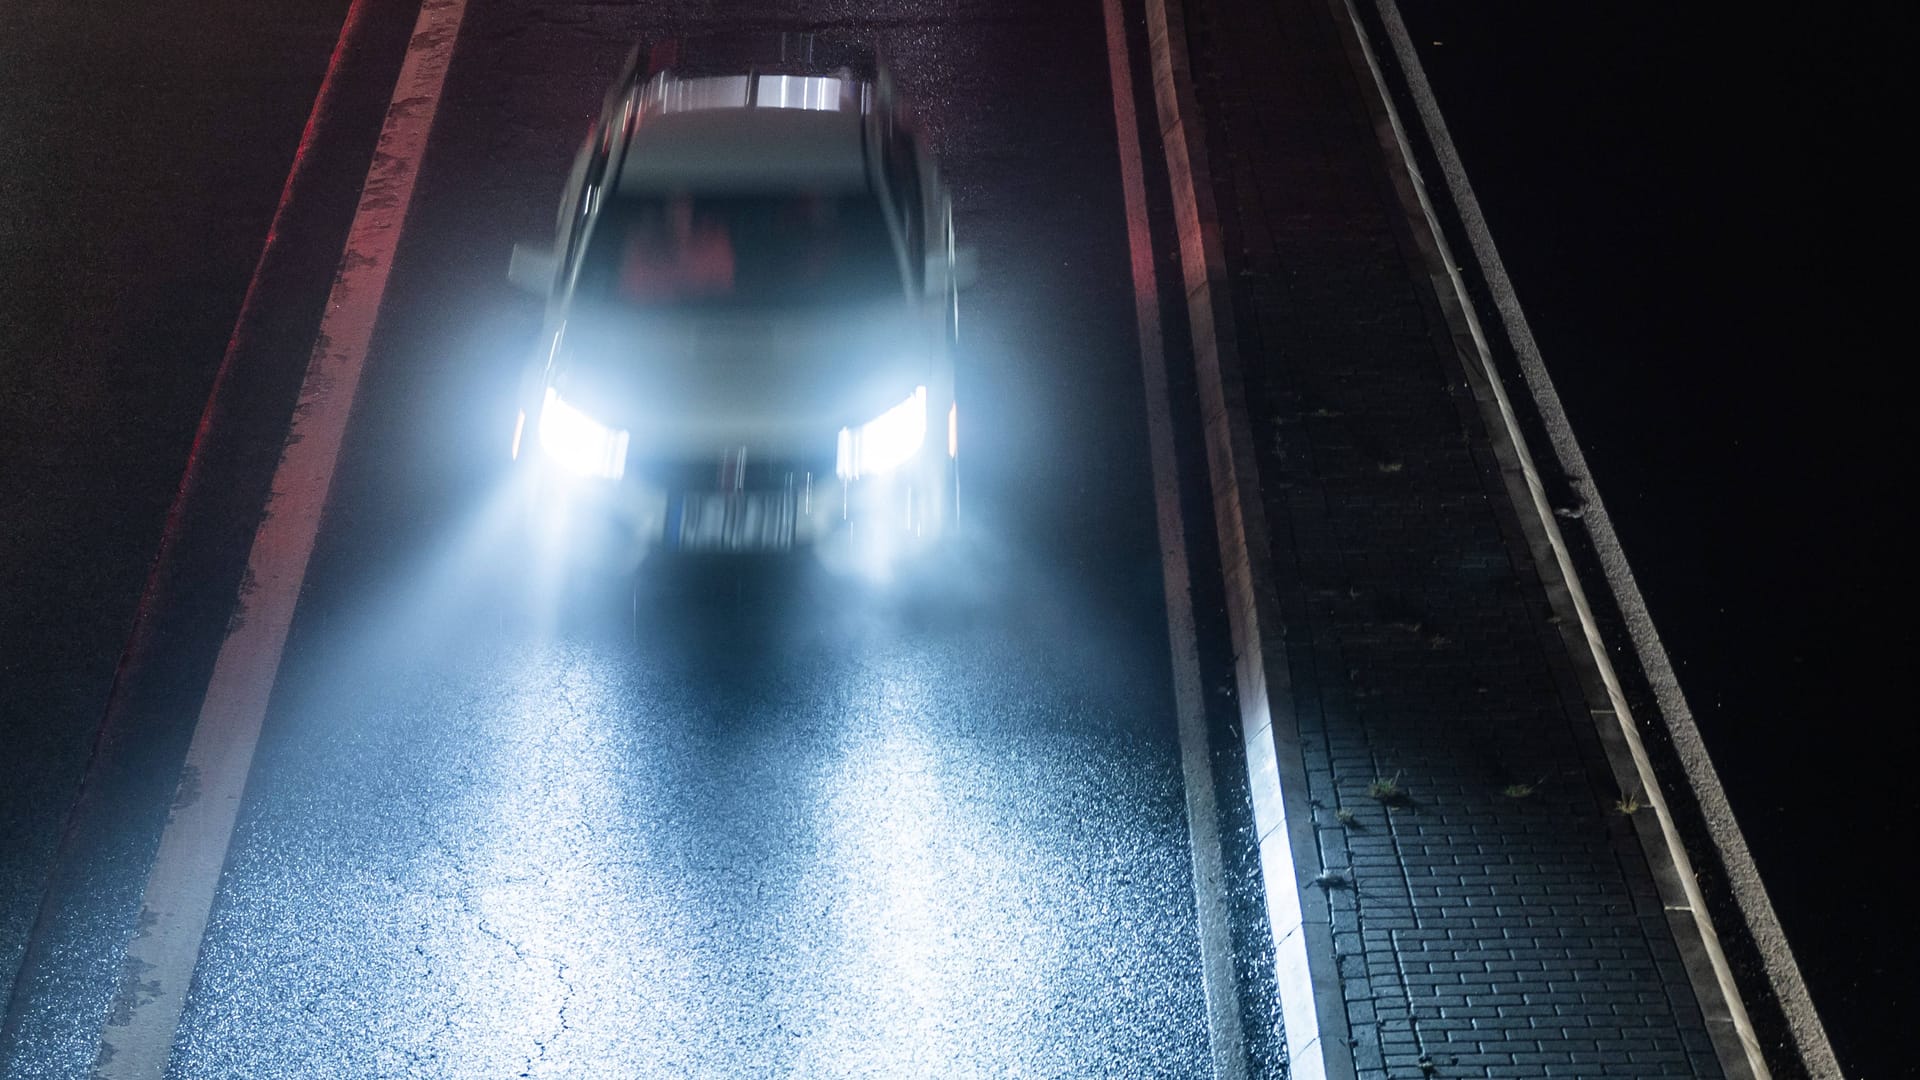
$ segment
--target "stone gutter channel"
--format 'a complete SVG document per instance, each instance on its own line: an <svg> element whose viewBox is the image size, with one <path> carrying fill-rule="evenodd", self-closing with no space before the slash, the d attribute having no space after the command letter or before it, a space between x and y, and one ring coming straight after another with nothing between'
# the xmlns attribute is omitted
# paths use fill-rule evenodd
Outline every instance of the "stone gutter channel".
<svg viewBox="0 0 1920 1080"><path fill-rule="evenodd" d="M1838 1078L1839 1070L1472 196L1392 0L1145 0L1151 73L1179 245L1240 710L1291 1077L1602 1075Z"/></svg>

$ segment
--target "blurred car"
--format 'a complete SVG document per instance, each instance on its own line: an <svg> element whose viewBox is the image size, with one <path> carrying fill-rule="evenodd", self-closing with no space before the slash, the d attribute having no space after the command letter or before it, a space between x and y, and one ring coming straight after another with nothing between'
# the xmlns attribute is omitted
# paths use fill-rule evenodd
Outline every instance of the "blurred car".
<svg viewBox="0 0 1920 1080"><path fill-rule="evenodd" d="M552 248L516 247L508 276L549 299L542 347L528 369L513 435L513 457L535 470L536 514L572 548L633 563L654 549L745 554L826 545L884 553L924 548L955 528L959 505L956 376L957 296L966 261L954 244L949 197L923 140L896 105L886 74L862 51L805 33L683 40L630 59L572 167Z"/></svg>

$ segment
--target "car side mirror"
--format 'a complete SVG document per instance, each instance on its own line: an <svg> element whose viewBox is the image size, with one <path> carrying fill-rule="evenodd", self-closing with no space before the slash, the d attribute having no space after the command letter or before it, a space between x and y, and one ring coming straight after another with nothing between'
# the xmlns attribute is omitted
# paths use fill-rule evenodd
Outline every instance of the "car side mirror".
<svg viewBox="0 0 1920 1080"><path fill-rule="evenodd" d="M507 275L510 282L518 288L544 296L550 289L558 267L558 257L552 249L523 244L514 244L512 251Z"/></svg>

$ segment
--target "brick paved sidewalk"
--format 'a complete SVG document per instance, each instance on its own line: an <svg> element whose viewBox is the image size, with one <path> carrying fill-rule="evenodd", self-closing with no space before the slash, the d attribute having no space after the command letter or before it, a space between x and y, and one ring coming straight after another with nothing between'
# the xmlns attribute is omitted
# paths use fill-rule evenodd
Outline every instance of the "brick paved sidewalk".
<svg viewBox="0 0 1920 1080"><path fill-rule="evenodd" d="M1186 0L1188 41L1222 231L1292 683L1323 865L1348 872L1328 885L1338 969L1361 1077L1720 1077L1721 1070L1634 826L1632 794L1617 787L1448 328L1424 273L1357 80L1325 0Z"/></svg>

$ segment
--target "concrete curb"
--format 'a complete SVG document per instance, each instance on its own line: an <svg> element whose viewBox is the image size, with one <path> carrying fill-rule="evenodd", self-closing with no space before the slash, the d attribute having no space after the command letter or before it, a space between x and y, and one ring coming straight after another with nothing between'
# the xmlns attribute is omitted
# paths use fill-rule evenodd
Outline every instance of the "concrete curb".
<svg viewBox="0 0 1920 1080"><path fill-rule="evenodd" d="M1199 388L1203 429L1235 662L1235 681L1270 927L1275 947L1275 974L1291 1080L1352 1080L1356 1072L1336 963L1329 903L1310 883L1323 871L1306 793L1307 777L1289 692L1291 677L1281 635L1282 622L1272 576L1269 535L1251 434L1220 229L1186 47L1182 0L1146 0L1150 62L1159 133L1166 155Z"/></svg>

